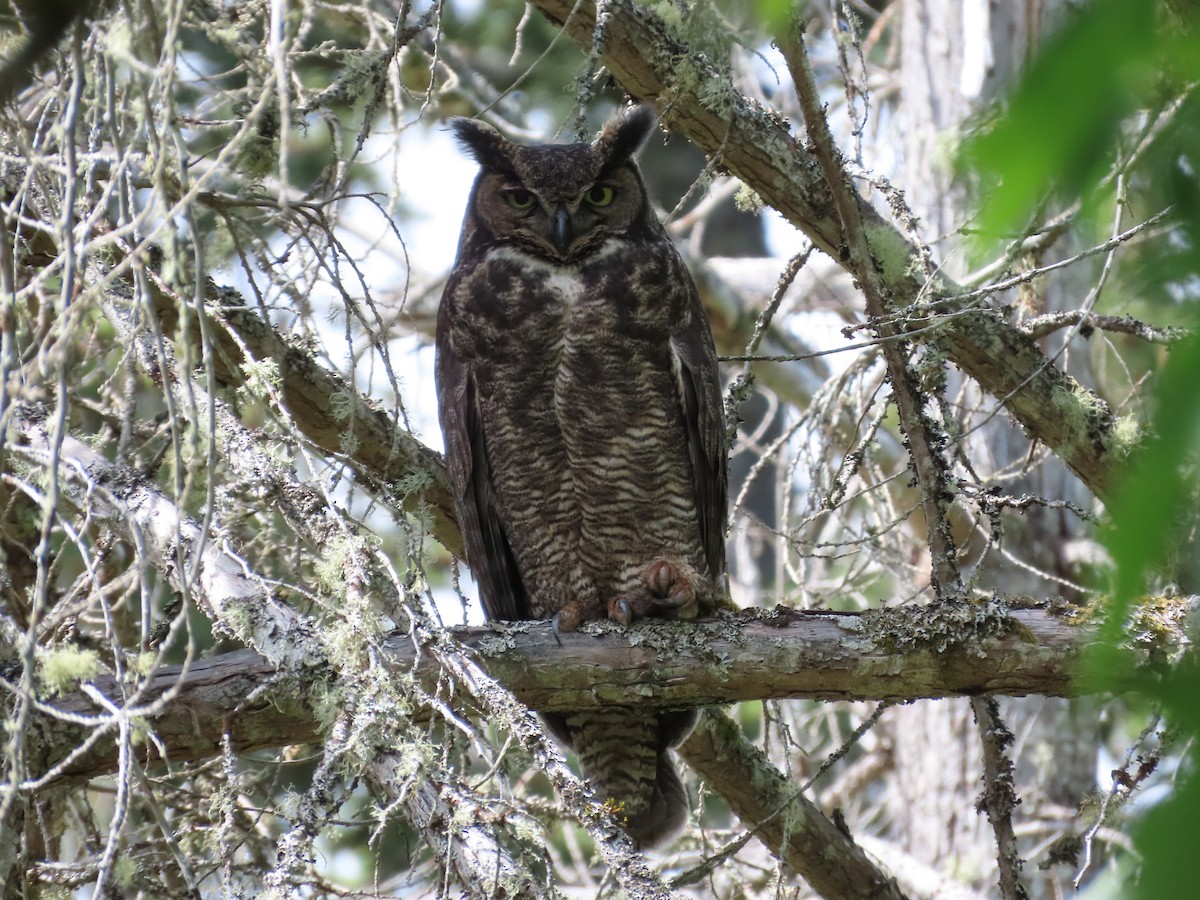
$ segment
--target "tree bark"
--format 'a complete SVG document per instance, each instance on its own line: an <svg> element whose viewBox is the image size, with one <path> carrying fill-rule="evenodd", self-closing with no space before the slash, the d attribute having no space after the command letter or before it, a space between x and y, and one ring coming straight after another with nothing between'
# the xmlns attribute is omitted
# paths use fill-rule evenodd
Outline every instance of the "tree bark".
<svg viewBox="0 0 1200 900"><path fill-rule="evenodd" d="M912 608L892 608L857 614L809 613L751 614L692 624L643 623L627 630L605 625L555 637L548 622L452 628L450 639L526 706L548 712L632 703L668 708L707 706L756 699L918 700L980 694L1064 696L1131 686L1189 645L1183 622L1200 606L1200 597L1168 603L1160 598L1147 606L1147 616L1135 625L1142 637L1126 655L1127 670L1089 677L1080 673L1081 657L1097 637L1097 625L1074 622L1059 609L1012 609L996 620L993 634L920 632ZM276 678L276 667L252 650L241 650L179 666L162 667L146 679L136 701L158 741L140 749L150 759L160 746L171 760L201 759L219 754L226 732L236 753L316 740L319 727L310 709ZM49 771L93 730L72 717L98 715L98 704L81 690L37 704L45 754L34 766L39 775ZM388 668L410 673L432 691L444 672L441 663L407 633L396 633L385 643ZM117 752L110 734L70 761L56 776L65 779L89 778L114 770ZM101 676L88 684L119 705L123 693L111 677ZM920 610L928 623L937 620L937 609ZM926 742L942 740L927 733Z"/></svg>
<svg viewBox="0 0 1200 900"><path fill-rule="evenodd" d="M959 0L934 0L899 7L901 100L895 105L896 130L902 149L898 180L925 234L933 240L939 264L954 278L966 268L958 230L971 216L973 201L946 159L945 143L962 130L970 114L1011 86L1060 4L1050 2L1034 8L1015 4L964 3ZM930 865L969 871L989 870L997 858L998 833L969 808L980 789L980 773L986 769L980 732L965 701L917 705L898 710L884 725L892 742L896 772L889 782L889 809L898 839L909 853ZM1020 810L1032 820L1043 795L1053 793L1058 806L1074 809L1093 782L1096 727L1064 698L1008 700L1000 705L1003 721L1023 737L1015 782L1025 801ZM1024 594L1056 589L1039 571L1071 578L1061 554L1069 535L1080 536L1087 524L1068 512L1034 506L1020 516L1004 516L1006 557L993 551L982 560L976 583L1000 584ZM984 417L970 454L983 478L1020 468L1030 457L1029 436L1006 417ZM1086 510L1093 502L1087 489L1053 456L1005 485L1008 493L1067 500ZM1024 876L1039 897L1056 895L1043 883L1056 880L1056 874L1028 866ZM1085 261L1064 276L1083 286L1073 300L1085 297L1093 269ZM1000 882L1008 881L1005 897L1017 889L1001 868ZM1050 290L1064 283L1062 275L1046 282ZM1075 356L1071 370L1077 374L1086 369ZM1047 290L1040 289L1039 302L1045 303ZM930 744L942 749L931 755Z"/></svg>

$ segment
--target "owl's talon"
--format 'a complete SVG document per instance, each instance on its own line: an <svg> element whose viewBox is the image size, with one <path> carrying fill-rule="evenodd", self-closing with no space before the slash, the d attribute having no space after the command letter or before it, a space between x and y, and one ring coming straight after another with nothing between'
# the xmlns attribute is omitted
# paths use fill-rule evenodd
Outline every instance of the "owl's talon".
<svg viewBox="0 0 1200 900"><path fill-rule="evenodd" d="M628 599L624 596L615 598L609 602L608 608L609 614L609 619L624 626L628 625L634 616Z"/></svg>
<svg viewBox="0 0 1200 900"><path fill-rule="evenodd" d="M551 625L552 635L559 647L563 646L560 636L560 618L562 614L561 611L553 616L551 620Z"/></svg>
<svg viewBox="0 0 1200 900"><path fill-rule="evenodd" d="M597 602L589 603L577 600L566 604L552 617L551 626L557 641L560 633L576 631L584 622L601 617L603 613L603 607Z"/></svg>
<svg viewBox="0 0 1200 900"><path fill-rule="evenodd" d="M663 599L669 595L676 579L674 568L666 559L660 559L653 562L643 575L642 580L646 587L653 596Z"/></svg>

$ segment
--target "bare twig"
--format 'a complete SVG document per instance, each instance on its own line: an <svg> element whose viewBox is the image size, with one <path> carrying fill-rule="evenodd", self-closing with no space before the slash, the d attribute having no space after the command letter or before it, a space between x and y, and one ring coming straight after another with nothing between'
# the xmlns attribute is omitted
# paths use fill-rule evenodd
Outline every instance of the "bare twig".
<svg viewBox="0 0 1200 900"><path fill-rule="evenodd" d="M1000 893L1004 900L1026 900L1028 893L1020 877L1023 864L1017 845L1012 822L1012 811L1018 803L1013 780L1013 764L1006 751L1013 741L1013 736L1000 718L998 702L992 697L972 697L971 704L982 739L984 772L983 776L984 790L976 808L986 813L996 835Z"/></svg>
<svg viewBox="0 0 1200 900"><path fill-rule="evenodd" d="M1152 736L1156 736L1162 723L1161 714L1156 714L1147 724L1127 750L1122 766L1112 771L1112 779L1109 789L1103 795L1095 815L1095 820L1082 836L1083 860L1073 880L1074 887L1078 890L1093 861L1093 847L1095 840L1105 825L1110 807L1115 801L1126 799L1158 767L1159 757L1157 749L1148 746ZM1134 771L1130 771L1135 759L1138 764Z"/></svg>
<svg viewBox="0 0 1200 900"><path fill-rule="evenodd" d="M1141 321L1127 315L1123 316L1103 315L1079 309L1044 314L1028 320L1017 326L1033 340L1039 340L1063 328L1080 326L1080 335L1090 337L1093 329L1114 333L1129 334L1151 343L1170 344L1186 338L1190 333L1187 329L1172 327L1159 327Z"/></svg>
<svg viewBox="0 0 1200 900"><path fill-rule="evenodd" d="M956 639L948 632L938 637L928 609L900 607L861 614L815 613L779 618L753 614L691 625L646 624L629 633L614 628L564 636L562 645L555 643L549 623L455 628L450 632L464 659L477 658L479 669L527 707L547 711L568 711L629 702L673 708L791 697L897 702L991 691L1000 695L1071 696L1135 682L1163 658L1174 659L1190 640L1183 630L1157 627L1153 640L1125 658L1128 671L1115 673L1101 685L1072 675L1081 656L1097 638L1097 628L1048 609L1010 610L1012 631ZM274 677L275 667L256 652L236 651L186 666L164 666L145 680L129 712L153 724L159 747L138 746L138 754L162 752L172 759L199 759L221 754L225 739L235 753L316 739L319 723ZM117 762L111 731L85 741L95 726L96 703L83 694L68 694L52 702L36 701L30 712L51 722L58 739L45 748L29 774L40 784L110 773ZM381 648L381 663L408 674L430 691L442 675L441 661L406 633L393 633ZM118 697L118 684L105 675L93 681L105 696ZM494 694L488 700L489 717L498 718L508 700ZM252 715L237 708L247 697L256 697ZM1181 613L1198 606L1194 599L1179 601ZM911 649L896 648L907 633Z"/></svg>
<svg viewBox="0 0 1200 900"><path fill-rule="evenodd" d="M881 344L901 424L920 491L931 554L931 583L937 599L951 599L962 595L963 587L956 563L957 552L945 513L953 499L945 463L936 448L946 443L922 408L925 403L909 371L907 353L902 343L887 340ZM803 28L799 27L779 44L794 82L812 147L833 198L844 241L840 256L858 280L865 298L868 315L882 319L887 313L886 291L865 232L859 205L828 127L803 39ZM896 330L882 325L878 331L882 338L894 337Z"/></svg>

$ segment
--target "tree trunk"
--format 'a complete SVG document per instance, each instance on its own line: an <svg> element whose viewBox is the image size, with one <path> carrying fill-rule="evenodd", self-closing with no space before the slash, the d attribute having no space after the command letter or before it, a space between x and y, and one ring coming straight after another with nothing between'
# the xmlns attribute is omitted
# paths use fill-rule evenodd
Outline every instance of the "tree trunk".
<svg viewBox="0 0 1200 900"><path fill-rule="evenodd" d="M1007 88L1062 6L1058 3L1021 5L972 0L935 0L901 4L901 94L895 115L904 155L898 180L939 262L952 277L961 277L968 266L959 229L969 219L974 200L952 176L948 150L966 118ZM896 768L888 796L896 837L911 855L982 888L995 884L997 843L984 815L972 812L983 785L980 736L968 701L954 699L899 708L888 717ZM1095 720L1087 701L1034 698L1006 700L1001 706L1002 717L1017 739L1012 751L1023 818L1032 820L1046 804L1075 809L1095 781ZM1059 578L1071 573L1063 552L1080 532L1078 518L1059 510L1033 507L1022 518L1006 516L1003 548L1011 557ZM1067 499L1087 509L1093 502L1090 494L1056 457L1003 487L1007 493ZM1071 590L1003 557L994 546L980 564L979 583L987 588L1044 593L1049 589L1072 595ZM996 416L977 433L974 447L990 449L994 471L1030 455L1029 439L1003 416ZM1024 876L1032 896L1054 896L1054 881L1069 891L1070 872L1040 872L1031 863ZM1074 299L1085 297L1089 268L1081 266L1071 270L1086 286ZM1065 300L1061 287L1043 303ZM951 378L950 395L963 385ZM1040 832L1023 849L1046 838Z"/></svg>

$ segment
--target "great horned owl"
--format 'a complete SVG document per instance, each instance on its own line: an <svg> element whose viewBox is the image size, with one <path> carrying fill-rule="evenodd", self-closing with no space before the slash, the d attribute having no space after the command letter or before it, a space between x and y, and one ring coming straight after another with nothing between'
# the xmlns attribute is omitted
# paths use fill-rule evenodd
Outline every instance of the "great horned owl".
<svg viewBox="0 0 1200 900"><path fill-rule="evenodd" d="M690 619L713 607L723 584L727 488L725 434L717 363L710 326L690 276L650 205L634 156L655 124L650 107L636 107L612 118L593 143L520 146L479 121L456 118L450 128L481 167L468 203L455 266L442 297L437 326L437 382L447 461L468 557L488 617L499 620L554 619L555 629L567 632L589 618L607 617L623 623L643 615ZM631 707L544 716L549 727L575 750L593 786L621 812L626 829L640 847L660 845L680 830L687 816L687 796L667 752L693 728L697 714Z"/></svg>

